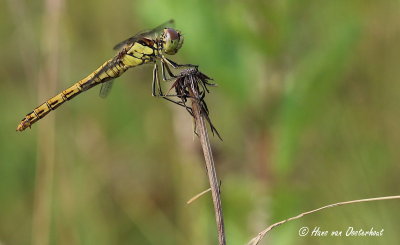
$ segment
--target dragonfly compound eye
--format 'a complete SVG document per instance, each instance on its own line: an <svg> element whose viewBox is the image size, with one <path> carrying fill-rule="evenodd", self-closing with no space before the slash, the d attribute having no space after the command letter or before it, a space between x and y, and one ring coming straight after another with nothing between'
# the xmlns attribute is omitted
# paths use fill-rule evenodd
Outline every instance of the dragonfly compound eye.
<svg viewBox="0 0 400 245"><path fill-rule="evenodd" d="M177 52L181 47L183 43L183 36L177 31L171 28L165 28L164 31L163 35L164 47L164 52L167 54L172 55L177 53Z"/></svg>

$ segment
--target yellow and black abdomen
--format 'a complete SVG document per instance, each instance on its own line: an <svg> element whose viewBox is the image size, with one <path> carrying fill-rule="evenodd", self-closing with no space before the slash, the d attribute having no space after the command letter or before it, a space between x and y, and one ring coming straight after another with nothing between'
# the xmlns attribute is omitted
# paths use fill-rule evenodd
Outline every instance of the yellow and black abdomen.
<svg viewBox="0 0 400 245"><path fill-rule="evenodd" d="M121 74L127 70L127 68L120 64L116 64L110 65L113 60L109 60L101 66L94 72L85 78L76 83L55 96L51 98L36 108L25 116L17 127L16 131L22 131L31 126L31 125L47 115L50 111L54 110L65 102L71 99L76 96L82 92L95 86L99 84L110 80L121 75Z"/></svg>
<svg viewBox="0 0 400 245"><path fill-rule="evenodd" d="M33 111L29 113L25 116L17 127L16 131L22 131L31 126L31 125L47 115L51 110L54 110L66 101L70 99L80 93L81 93L82 90L78 83L58 94L37 107Z"/></svg>
<svg viewBox="0 0 400 245"><path fill-rule="evenodd" d="M43 103L25 116L17 127L16 131L22 131L31 126L31 125L47 115L50 111L54 110L68 100L69 100L81 93L97 85L108 81L118 77L128 69L134 67L144 64L154 62L157 54L157 48L154 41L147 39L142 39L130 45L130 47L123 50L112 59L107 61L95 71L85 78Z"/></svg>

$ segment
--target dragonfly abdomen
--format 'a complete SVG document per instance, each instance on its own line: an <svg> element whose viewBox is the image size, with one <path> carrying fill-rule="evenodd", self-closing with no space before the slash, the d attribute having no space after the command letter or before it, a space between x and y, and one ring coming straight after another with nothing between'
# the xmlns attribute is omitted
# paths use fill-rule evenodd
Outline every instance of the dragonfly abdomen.
<svg viewBox="0 0 400 245"><path fill-rule="evenodd" d="M30 113L29 113L25 116L17 127L16 131L22 131L29 127L31 127L31 125L47 115L51 110L54 110L61 105L66 101L72 98L82 92L82 91L81 87L79 83L74 84L74 85L51 98L36 108Z"/></svg>
<svg viewBox="0 0 400 245"><path fill-rule="evenodd" d="M83 91L87 90L97 85L118 77L128 69L127 67L112 60L112 59L107 61L95 71L88 76L77 83L78 84L79 84Z"/></svg>
<svg viewBox="0 0 400 245"><path fill-rule="evenodd" d="M147 63L155 62L155 59L157 48L154 43L139 42L135 42L129 49L123 50L115 57L107 61L92 73L85 78L76 83L69 88L56 95L39 106L25 116L17 127L16 131L22 131L29 127L36 122L47 115L52 110L54 110L66 101L71 99L81 93L97 85L108 81L120 76L122 74L129 68L138 66Z"/></svg>
<svg viewBox="0 0 400 245"><path fill-rule="evenodd" d="M94 72L85 78L76 83L55 96L51 98L36 108L25 116L17 127L16 131L22 131L29 127L36 122L44 117L52 110L54 110L65 102L73 98L84 91L93 87L101 83L105 82L121 75L127 69L123 66L116 64L118 65L109 66L111 59L101 66Z"/></svg>

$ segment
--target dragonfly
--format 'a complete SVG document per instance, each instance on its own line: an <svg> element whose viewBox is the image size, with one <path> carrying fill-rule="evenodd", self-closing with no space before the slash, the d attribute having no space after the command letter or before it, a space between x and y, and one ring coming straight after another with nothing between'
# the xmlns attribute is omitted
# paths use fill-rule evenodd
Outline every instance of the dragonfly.
<svg viewBox="0 0 400 245"><path fill-rule="evenodd" d="M158 96L165 97L162 91L160 83L158 63L162 64L161 65L162 80L168 81L166 71L170 77L174 77L170 67L177 69L177 68L189 66L178 64L164 56L176 54L183 44L183 36L180 31L170 27L174 24L174 20L170 20L148 31L143 31L115 45L114 50L120 50L113 58L106 61L97 69L89 75L63 91L41 104L23 118L17 127L15 131L23 131L27 128L47 115L50 111L54 110L67 101L70 100L81 93L97 85L102 84L100 91L100 96L105 97L109 92L112 86L113 80L121 75L130 68L139 66L145 64L154 64L153 72L152 91L152 96Z"/></svg>

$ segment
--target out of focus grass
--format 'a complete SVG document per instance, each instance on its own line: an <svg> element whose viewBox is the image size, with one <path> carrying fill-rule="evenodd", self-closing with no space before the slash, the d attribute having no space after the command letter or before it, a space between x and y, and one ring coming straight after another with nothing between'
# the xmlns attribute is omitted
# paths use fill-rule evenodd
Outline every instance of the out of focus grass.
<svg viewBox="0 0 400 245"><path fill-rule="evenodd" d="M191 119L183 110L151 96L151 66L132 69L117 80L108 99L99 99L96 88L70 101L25 132L17 134L14 129L22 117L40 103L88 74L113 55L113 45L140 30L153 27L171 18L175 19L177 28L185 34L184 46L173 59L178 62L198 64L203 72L214 78L218 85L207 98L212 120L224 138L223 142L213 139L218 171L221 180L228 244L244 244L269 224L332 202L370 197L399 194L399 189L400 95L399 77L400 29L399 1L274 1L185 1L179 0L157 1L62 1L58 12L46 11L53 1L36 1L10 0L0 3L0 44L2 48L0 95L0 208L0 244L33 244L41 236L47 236L51 244L216 244L214 220L210 197L205 196L189 206L185 205L186 200L208 187L198 140L193 140ZM282 226L271 232L264 244L399 244L399 218L398 201L386 201L330 209ZM349 227L385 229L384 236L377 238L332 238L298 237L298 229L304 226L319 227L324 230L345 230ZM49 188L38 193L41 181ZM46 43L51 34L58 44ZM45 204L38 214L38 198ZM56 14L57 23L49 23L52 14ZM42 82L53 73L55 80ZM38 223L47 217L49 225Z"/></svg>

